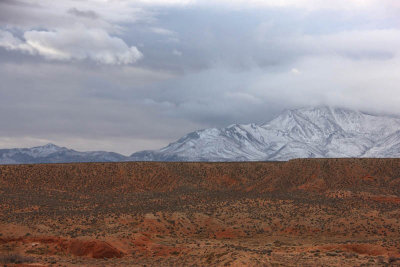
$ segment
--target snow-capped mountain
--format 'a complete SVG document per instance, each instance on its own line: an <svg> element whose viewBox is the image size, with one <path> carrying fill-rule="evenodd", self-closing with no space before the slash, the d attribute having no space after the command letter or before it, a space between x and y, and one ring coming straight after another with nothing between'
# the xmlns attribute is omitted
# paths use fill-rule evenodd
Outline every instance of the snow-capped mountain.
<svg viewBox="0 0 400 267"><path fill-rule="evenodd" d="M288 160L294 158L323 157L400 157L400 119L395 117L371 115L362 112L339 108L320 107L304 108L285 111L274 119L262 125L253 124L241 125L236 124L222 129L214 128L196 131L188 134L180 139L157 151L143 151L132 154L130 160L177 161L252 161L275 160Z"/></svg>
<svg viewBox="0 0 400 267"><path fill-rule="evenodd" d="M372 115L361 112L341 108L319 107L313 108L304 108L285 111L272 120L262 125L254 124L236 124L223 128L213 128L196 131L188 134L178 140L159 150L137 152L128 157L116 153L99 151L95 152L80 152L51 144L39 147L16 149L0 149L0 164L39 163L82 162L150 161L262 161L287 160L295 158L370 157L400 157L400 118L389 116Z"/></svg>
<svg viewBox="0 0 400 267"><path fill-rule="evenodd" d="M48 145L28 148L0 149L0 164L11 164L34 163L53 163L76 162L98 162L123 161L127 159L125 156L116 153L110 152L99 151L87 152L80 152L70 149L64 147L60 147L53 144L46 144Z"/></svg>

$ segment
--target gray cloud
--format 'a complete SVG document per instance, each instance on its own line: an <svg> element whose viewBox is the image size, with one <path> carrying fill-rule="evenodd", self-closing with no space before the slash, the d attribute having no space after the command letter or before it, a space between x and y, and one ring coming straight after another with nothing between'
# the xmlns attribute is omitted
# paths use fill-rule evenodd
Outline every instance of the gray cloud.
<svg viewBox="0 0 400 267"><path fill-rule="evenodd" d="M133 63L140 59L143 55L135 46L128 47L125 42L119 38L110 36L108 33L100 29L88 29L84 27L77 27L72 29L53 31L27 31L23 34L25 40L21 40L13 36L10 32L0 30L0 47L10 50L15 50L25 52L31 54L37 54L51 60L79 60L90 59L97 62L105 64L126 64Z"/></svg>
<svg viewBox="0 0 400 267"><path fill-rule="evenodd" d="M127 44L120 36L125 29L120 23L131 23L137 21L145 21L152 16L138 7L132 7L122 2L117 1L109 4L106 9L103 5L99 5L94 1L86 1L82 2L83 9L79 9L73 6L74 1L43 1L38 5L31 5L21 1L18 5L11 5L7 2L0 4L3 9L0 14L4 14L4 27L0 28L0 47L10 50L22 52L33 55L39 55L50 60L83 60L88 59L104 64L130 64L135 62L143 56L136 46Z"/></svg>
<svg viewBox="0 0 400 267"><path fill-rule="evenodd" d="M5 126L0 129L0 147L36 145L51 142L79 149L105 149L129 154L137 150L160 147L190 131L207 127L221 127L234 123L265 122L285 108L322 104L337 105L374 112L400 113L399 103L400 39L396 2L372 0L345 5L348 1L329 2L316 0L282 1L252 1L247 4L242 1L222 1L213 6L210 1L110 1L106 6L94 1L41 1L39 5L31 5L19 0L18 6L0 1L0 80L0 123Z"/></svg>
<svg viewBox="0 0 400 267"><path fill-rule="evenodd" d="M163 116L161 108L151 108L140 101L141 94L145 94L149 84L160 83L173 77L166 73L151 71L133 67L127 67L116 69L112 67L101 68L89 65L70 68L68 64L56 65L49 63L40 63L26 64L22 67L18 64L9 63L0 66L0 79L3 81L0 86L0 121L8 126L0 129L0 137L32 139L55 140L67 145L64 140L78 140L81 144L85 139L93 143L101 143L95 140L103 140L104 144L97 149L104 149L114 145L120 148L122 152L128 154L139 149L144 149L143 142L153 148L161 142L165 143L174 138L177 131L182 135L194 127L194 123L187 122L183 123L183 119L176 119ZM122 146L119 140L126 140L130 138L141 141L129 143ZM151 145L151 140L155 140L155 145ZM9 89L11 83L13 88Z"/></svg>
<svg viewBox="0 0 400 267"><path fill-rule="evenodd" d="M95 19L99 18L99 15L95 12L92 10L80 10L76 8L70 8L67 12L70 14L80 17L88 18L91 19Z"/></svg>

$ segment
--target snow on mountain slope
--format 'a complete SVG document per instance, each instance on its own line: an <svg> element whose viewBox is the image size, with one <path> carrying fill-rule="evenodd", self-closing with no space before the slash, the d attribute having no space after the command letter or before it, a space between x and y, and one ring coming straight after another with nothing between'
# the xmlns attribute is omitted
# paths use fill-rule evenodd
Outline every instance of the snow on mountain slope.
<svg viewBox="0 0 400 267"><path fill-rule="evenodd" d="M371 148L362 155L362 157L378 157L387 158L400 157L400 130L395 132L390 135L383 138L378 142Z"/></svg>
<svg viewBox="0 0 400 267"><path fill-rule="evenodd" d="M40 147L17 149L0 149L0 164L33 163L84 162L133 161L253 161L276 160L288 160L294 158L323 157L400 157L400 119L395 117L371 115L362 112L339 108L319 107L289 110L285 111L272 120L262 125L252 124L234 124L224 128L213 128L196 131L188 134L178 140L159 150L137 152L128 157L116 153L99 151L95 152L80 152L50 144Z"/></svg>
<svg viewBox="0 0 400 267"><path fill-rule="evenodd" d="M315 107L290 110L284 112L269 122L262 125L253 124L243 125L232 125L226 128L219 129L213 128L193 132L157 151L144 151L135 153L131 156L131 160L182 161L231 161L286 160L294 158L317 157L395 157L400 156L400 119L387 116L377 116L347 109L324 107Z"/></svg>
<svg viewBox="0 0 400 267"><path fill-rule="evenodd" d="M0 164L11 164L34 163L53 163L76 162L94 162L123 161L127 159L125 156L116 153L110 152L97 151L91 152L80 152L62 147L57 146L53 144L46 144L48 145L38 147L28 148L0 149Z"/></svg>

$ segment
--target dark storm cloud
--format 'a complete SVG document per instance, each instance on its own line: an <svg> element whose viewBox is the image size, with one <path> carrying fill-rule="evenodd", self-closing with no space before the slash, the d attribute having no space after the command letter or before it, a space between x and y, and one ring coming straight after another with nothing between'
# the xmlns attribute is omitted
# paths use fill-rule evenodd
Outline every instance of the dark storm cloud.
<svg viewBox="0 0 400 267"><path fill-rule="evenodd" d="M129 154L135 150L160 147L190 131L207 127L222 127L234 123L266 122L283 109L300 106L325 104L346 106L376 112L400 112L398 105L400 98L398 91L400 64L400 31L397 27L396 2L368 0L362 3L335 0L335 4L317 0L279 1L200 1L115 1L105 2L95 0L91 1L41 1L39 6L20 1L0 1L0 123L5 126L0 129L0 147L35 145L52 142L78 149L108 149Z"/></svg>

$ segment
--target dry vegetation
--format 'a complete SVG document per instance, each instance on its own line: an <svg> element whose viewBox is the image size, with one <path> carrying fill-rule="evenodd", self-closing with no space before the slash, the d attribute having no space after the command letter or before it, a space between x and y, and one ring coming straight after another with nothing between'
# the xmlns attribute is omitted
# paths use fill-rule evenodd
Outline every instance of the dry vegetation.
<svg viewBox="0 0 400 267"><path fill-rule="evenodd" d="M215 265L226 266L400 266L400 159L304 159L285 162L241 163L101 163L16 165L0 166L0 263L9 266L74 266L178 266L182 265L195 266Z"/></svg>

